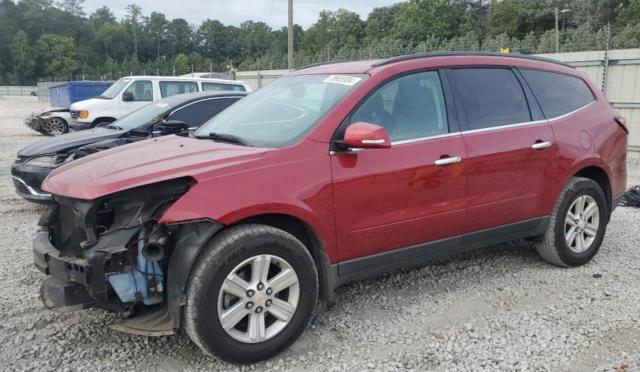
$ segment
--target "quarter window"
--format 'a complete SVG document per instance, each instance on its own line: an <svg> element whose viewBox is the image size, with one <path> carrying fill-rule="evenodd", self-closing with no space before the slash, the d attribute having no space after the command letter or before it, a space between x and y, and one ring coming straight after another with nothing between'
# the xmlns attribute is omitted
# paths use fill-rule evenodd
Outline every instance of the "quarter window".
<svg viewBox="0 0 640 372"><path fill-rule="evenodd" d="M576 110L587 105L595 100L594 95L582 79L567 75L545 71L521 69L523 75L537 99L546 118L551 118L563 115Z"/></svg>
<svg viewBox="0 0 640 372"><path fill-rule="evenodd" d="M350 123L362 121L383 126L387 131L392 141L398 141L432 136L447 133L448 128L444 98L438 72L434 71L429 71L404 76L390 81L378 89L364 101L351 117Z"/></svg>
<svg viewBox="0 0 640 372"><path fill-rule="evenodd" d="M159 83L161 94L163 98L175 95L187 93L198 92L198 87L196 82L184 81L164 81Z"/></svg>
<svg viewBox="0 0 640 372"><path fill-rule="evenodd" d="M203 81L202 85L203 91L239 91L243 92L246 91L245 87L241 85L234 84L216 83L204 83Z"/></svg>
<svg viewBox="0 0 640 372"><path fill-rule="evenodd" d="M522 87L514 74L510 69L492 68L472 68L470 69L452 69L452 76L460 95L469 130L488 128L531 121L531 114Z"/></svg>
<svg viewBox="0 0 640 372"><path fill-rule="evenodd" d="M173 120L183 121L189 124L191 128L199 127L204 123L238 100L240 98L218 98L214 99L209 99L192 103L176 110L169 115L168 119Z"/></svg>
<svg viewBox="0 0 640 372"><path fill-rule="evenodd" d="M131 101L153 101L153 90L151 81L135 81L127 88L123 95L128 93L132 94L133 100Z"/></svg>

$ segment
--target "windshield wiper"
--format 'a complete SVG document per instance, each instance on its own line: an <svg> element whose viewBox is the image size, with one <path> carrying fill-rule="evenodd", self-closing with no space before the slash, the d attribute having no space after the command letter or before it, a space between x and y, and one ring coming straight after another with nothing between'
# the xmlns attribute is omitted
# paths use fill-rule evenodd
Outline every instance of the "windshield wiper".
<svg viewBox="0 0 640 372"><path fill-rule="evenodd" d="M252 146L240 137L234 135L228 134L218 133L212 132L208 134L208 137L198 136L196 137L199 138L209 138L215 141L225 142L230 143L237 144L248 147Z"/></svg>

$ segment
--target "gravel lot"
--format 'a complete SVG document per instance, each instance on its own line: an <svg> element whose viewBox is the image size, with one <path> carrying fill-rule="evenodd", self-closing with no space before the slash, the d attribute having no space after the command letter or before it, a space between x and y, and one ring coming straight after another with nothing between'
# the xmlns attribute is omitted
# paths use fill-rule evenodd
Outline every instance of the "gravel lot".
<svg viewBox="0 0 640 372"><path fill-rule="evenodd" d="M559 269L542 262L527 243L519 242L487 249L443 265L432 266L354 284L340 289L335 302L322 304L310 327L291 348L270 361L249 366L230 365L205 356L185 337L148 338L117 333L108 328L114 317L99 310L60 314L44 310L38 297L41 274L32 265L31 241L41 209L16 197L9 176L9 168L18 149L44 137L24 126L21 121L29 112L43 106L32 97L0 97L0 255L0 370L266 370L321 371L358 370L574 370L640 371L640 210L619 207L614 214L600 252L590 264L577 269ZM631 160L629 185L640 183L640 162Z"/></svg>

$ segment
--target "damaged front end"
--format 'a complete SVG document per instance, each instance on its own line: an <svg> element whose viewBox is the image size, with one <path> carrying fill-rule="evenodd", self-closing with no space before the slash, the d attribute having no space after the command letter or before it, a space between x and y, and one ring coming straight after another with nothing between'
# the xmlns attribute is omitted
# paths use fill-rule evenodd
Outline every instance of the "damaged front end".
<svg viewBox="0 0 640 372"><path fill-rule="evenodd" d="M68 132L68 125L71 121L71 114L69 109L61 108L50 108L40 112L34 112L25 118L24 122L26 126L36 131L49 136L53 136L63 134Z"/></svg>
<svg viewBox="0 0 640 372"><path fill-rule="evenodd" d="M47 275L41 290L43 301L48 308L59 311L67 311L96 307L120 314L123 321L113 327L131 333L150 335L171 335L179 325L181 307L184 302L184 289L191 264L200 248L221 226L211 221L204 221L167 225L157 223L164 212L189 189L194 181L190 178L181 178L131 189L90 201L54 196L56 204L39 222L40 228L34 241L34 265Z"/></svg>

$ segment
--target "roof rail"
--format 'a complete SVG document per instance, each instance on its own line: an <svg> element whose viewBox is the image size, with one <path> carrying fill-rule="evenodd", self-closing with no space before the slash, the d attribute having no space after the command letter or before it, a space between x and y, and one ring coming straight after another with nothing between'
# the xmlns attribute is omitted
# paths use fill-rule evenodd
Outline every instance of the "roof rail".
<svg viewBox="0 0 640 372"><path fill-rule="evenodd" d="M309 68L325 65L335 64L337 63L350 62L347 60L331 60L333 61L316 63L305 65L301 67L294 69L294 71L297 71Z"/></svg>
<svg viewBox="0 0 640 372"><path fill-rule="evenodd" d="M548 58L531 55L498 53L494 52L485 52L479 51L477 52L436 52L418 53L388 58L376 62L371 65L371 67L377 67L397 62L408 60L423 58L449 56L492 56L501 57L516 58L532 60L551 63L567 67L574 68L574 67L566 63L556 60Z"/></svg>

